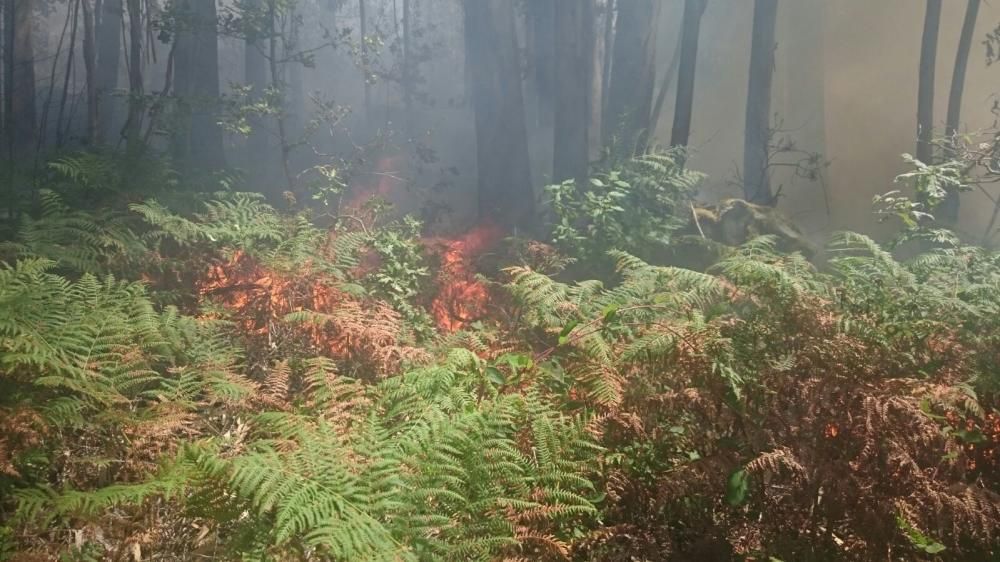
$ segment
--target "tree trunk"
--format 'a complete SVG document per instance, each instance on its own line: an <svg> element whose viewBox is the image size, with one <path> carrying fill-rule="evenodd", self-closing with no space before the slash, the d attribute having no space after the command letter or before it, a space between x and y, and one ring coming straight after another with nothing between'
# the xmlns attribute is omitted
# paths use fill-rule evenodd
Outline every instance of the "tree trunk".
<svg viewBox="0 0 1000 562"><path fill-rule="evenodd" d="M553 181L558 182L568 179L585 180L588 172L589 156L589 129L591 113L592 73L594 66L595 25L594 10L594 0L575 0L562 6L555 24L554 42L555 60L555 93Z"/></svg>
<svg viewBox="0 0 1000 562"><path fill-rule="evenodd" d="M681 53L681 42L684 37L679 37L669 64L661 79L656 99L653 105L652 115L650 120L651 131L655 132L658 128L662 112L666 102L667 95L678 73L678 69Z"/></svg>
<svg viewBox="0 0 1000 562"><path fill-rule="evenodd" d="M552 128L554 121L554 105L556 85L556 43L553 37L560 18L565 17L563 10L574 10L576 6L562 5L557 18L556 0L532 0L526 4L530 42L529 49L532 71L532 80L537 101L537 124L544 128Z"/></svg>
<svg viewBox="0 0 1000 562"><path fill-rule="evenodd" d="M956 138L960 126L961 112L967 68L975 29L982 0L969 0L963 25L952 78L946 124L946 136L949 144L948 157L953 159L956 155L955 146L957 142ZM959 192L949 189L946 199L941 205L938 211L939 218L947 224L956 224L958 220L959 202Z"/></svg>
<svg viewBox="0 0 1000 562"><path fill-rule="evenodd" d="M268 24L268 52L267 59L269 67L269 77L271 89L279 93L279 100L284 98L285 88L280 72L278 60L278 46L277 13L276 0L268 0L267 20ZM276 119L282 169L287 189L290 193L294 191L295 181L290 168L290 162L291 146L288 138L284 108L282 107L277 110Z"/></svg>
<svg viewBox="0 0 1000 562"><path fill-rule="evenodd" d="M700 35L701 20L707 4L707 0L685 0L680 49L680 65L671 140L671 146L687 146L689 142L694 98L698 47Z"/></svg>
<svg viewBox="0 0 1000 562"><path fill-rule="evenodd" d="M607 114L607 103L611 77L614 47L615 0L605 0L604 27L604 55L602 63L601 88L601 114L602 118L601 127L602 133L608 129L609 125L604 118Z"/></svg>
<svg viewBox="0 0 1000 562"><path fill-rule="evenodd" d="M644 150L650 134L652 105L655 85L655 60L657 24L661 4L660 0L618 0L618 12L611 75L609 86L605 134L606 143L617 136L620 142L637 152Z"/></svg>
<svg viewBox="0 0 1000 562"><path fill-rule="evenodd" d="M116 103L114 93L118 86L118 82L122 42L122 27L123 7L122 0L102 0L100 18L97 29L96 87L98 119L97 138L99 142L107 142L114 128Z"/></svg>
<svg viewBox="0 0 1000 562"><path fill-rule="evenodd" d="M296 137L300 136L305 126L306 117L305 112L305 95L303 77L303 65L299 60L295 60L295 56L300 48L300 21L293 7L289 14L288 20L290 28L287 41L283 46L283 56L286 61L284 65L287 91L285 98L285 109L287 113L288 131L291 136Z"/></svg>
<svg viewBox="0 0 1000 562"><path fill-rule="evenodd" d="M252 28L247 30L244 40L244 83L251 88L249 100L253 103L258 103L262 101L269 82L268 75L268 65L265 53L266 47L260 38L267 30ZM250 168L257 172L263 172L262 165L268 156L268 138L263 117L259 116L251 116L249 120L250 130L247 140L247 161ZM256 21L260 21L264 14L261 0L249 0L246 5L247 10Z"/></svg>
<svg viewBox="0 0 1000 562"><path fill-rule="evenodd" d="M776 44L776 25L778 6L778 0L755 0L746 118L744 156L743 186L745 199L753 203L772 206L776 204L775 197L771 190L769 171L771 100L772 85Z"/></svg>
<svg viewBox="0 0 1000 562"><path fill-rule="evenodd" d="M402 8L403 40L402 72L401 76L404 104L406 134L413 135L414 130L413 123L414 118L413 111L415 68L414 68L412 32L413 24L412 0L403 0Z"/></svg>
<svg viewBox="0 0 1000 562"><path fill-rule="evenodd" d="M141 0L127 0L127 4L129 19L129 88L128 115L125 130L128 151L134 154L142 149L141 126L144 104L144 91L142 75L142 41L143 33L141 13Z"/></svg>
<svg viewBox="0 0 1000 562"><path fill-rule="evenodd" d="M477 169L480 219L493 219L507 227L527 227L533 223L534 201L531 181L517 40L515 31L514 0L487 0L464 3L466 65L472 106L474 111L477 148Z"/></svg>
<svg viewBox="0 0 1000 562"><path fill-rule="evenodd" d="M32 31L32 0L11 0L8 6L11 10L9 41L8 59L10 83L10 98L8 102L8 141L11 153L16 158L28 158L35 150L38 137L36 111L36 102L34 62Z"/></svg>
<svg viewBox="0 0 1000 562"><path fill-rule="evenodd" d="M937 48L942 6L942 0L927 0L926 12L921 46L918 93L918 140L916 154L916 158L922 162L933 165L933 110Z"/></svg>
<svg viewBox="0 0 1000 562"><path fill-rule="evenodd" d="M217 21L215 0L182 0L179 6L185 22L185 26L176 33L177 49L175 53L174 91L184 108L184 121L178 133L184 137L175 145L178 149L177 159L187 167L204 172L218 170L225 166L222 131L218 123L218 106L220 94L218 56Z"/></svg>
<svg viewBox="0 0 1000 562"><path fill-rule="evenodd" d="M361 41L362 64L364 84L364 97L365 115L368 127L373 127L372 94L370 76L370 62L368 54L367 29L367 19L366 0L359 0L359 10Z"/></svg>
<svg viewBox="0 0 1000 562"><path fill-rule="evenodd" d="M67 31L73 18L75 10L73 6L67 6L65 21L57 43L55 51L52 57L52 61L50 73L48 79L48 91L41 109L41 114L40 123L38 129L40 132L36 147L39 153L46 139L48 130L48 117L50 113L56 85L56 73L58 68ZM68 84L72 61L72 55L67 58L67 71L65 75L65 79ZM57 138L60 127L61 115L56 124Z"/></svg>
<svg viewBox="0 0 1000 562"><path fill-rule="evenodd" d="M89 145L96 145L98 141L99 119L97 88L96 64L95 31L93 12L89 0L81 0L82 5L84 29L83 46L87 106L86 137Z"/></svg>
<svg viewBox="0 0 1000 562"><path fill-rule="evenodd" d="M57 117L55 122L56 126L56 145L62 147L65 138L71 129L73 119L72 110L64 126L64 117L69 93L71 77L74 75L75 51L76 39L79 21L79 14L82 0L77 0L73 9L72 24L61 98Z"/></svg>

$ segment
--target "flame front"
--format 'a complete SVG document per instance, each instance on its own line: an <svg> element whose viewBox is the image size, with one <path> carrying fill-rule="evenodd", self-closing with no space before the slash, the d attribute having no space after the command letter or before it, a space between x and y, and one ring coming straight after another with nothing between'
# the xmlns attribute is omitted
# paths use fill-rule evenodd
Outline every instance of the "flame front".
<svg viewBox="0 0 1000 562"><path fill-rule="evenodd" d="M431 242L439 248L441 267L437 279L437 293L431 305L431 312L439 328L445 331L456 331L485 316L491 300L490 292L486 284L476 278L475 262L478 257L494 248L503 237L504 233L501 228L491 223L487 223L474 228L458 238Z"/></svg>

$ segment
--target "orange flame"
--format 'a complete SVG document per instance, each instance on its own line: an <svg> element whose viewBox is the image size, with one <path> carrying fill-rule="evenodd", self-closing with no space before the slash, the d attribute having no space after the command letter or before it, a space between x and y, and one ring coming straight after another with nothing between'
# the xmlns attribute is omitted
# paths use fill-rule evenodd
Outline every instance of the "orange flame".
<svg viewBox="0 0 1000 562"><path fill-rule="evenodd" d="M441 261L441 267L437 279L438 291L431 305L431 311L439 328L446 331L456 331L485 316L491 297L488 287L475 277L475 260L484 253L494 248L503 237L504 231L495 224L487 223L474 228L456 239L431 241L430 246L437 245Z"/></svg>

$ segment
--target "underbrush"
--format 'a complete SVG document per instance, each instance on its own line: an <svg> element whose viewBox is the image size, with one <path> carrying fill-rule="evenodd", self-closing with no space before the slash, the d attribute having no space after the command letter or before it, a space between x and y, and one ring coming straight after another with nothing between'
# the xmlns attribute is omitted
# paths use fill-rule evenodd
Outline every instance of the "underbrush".
<svg viewBox="0 0 1000 562"><path fill-rule="evenodd" d="M279 212L254 195L226 192L190 195L179 203L118 197L91 212L62 187L41 194L39 208L1 248L0 300L0 559L25 560L842 560L983 560L995 558L1000 527L997 391L1000 338L1000 256L939 235L919 256L903 262L862 234L838 233L817 265L765 235L724 251L707 272L650 264L694 211L689 198L698 176L680 168L668 153L599 173L585 189L569 184L549 188L558 220L552 243L504 239L488 224L454 239L421 239L416 223L347 221L321 226L307 210ZM655 209L669 214L640 232L627 209ZM62 181L87 184L81 171Z"/></svg>

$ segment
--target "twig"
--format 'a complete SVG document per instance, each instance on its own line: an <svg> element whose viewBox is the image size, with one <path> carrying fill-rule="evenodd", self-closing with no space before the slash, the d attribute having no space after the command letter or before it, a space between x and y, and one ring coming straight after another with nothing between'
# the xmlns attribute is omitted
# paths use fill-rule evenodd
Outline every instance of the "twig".
<svg viewBox="0 0 1000 562"><path fill-rule="evenodd" d="M690 203L690 207L692 212L695 224L702 238L705 239L706 237L701 225L695 208L693 204L694 203Z"/></svg>

